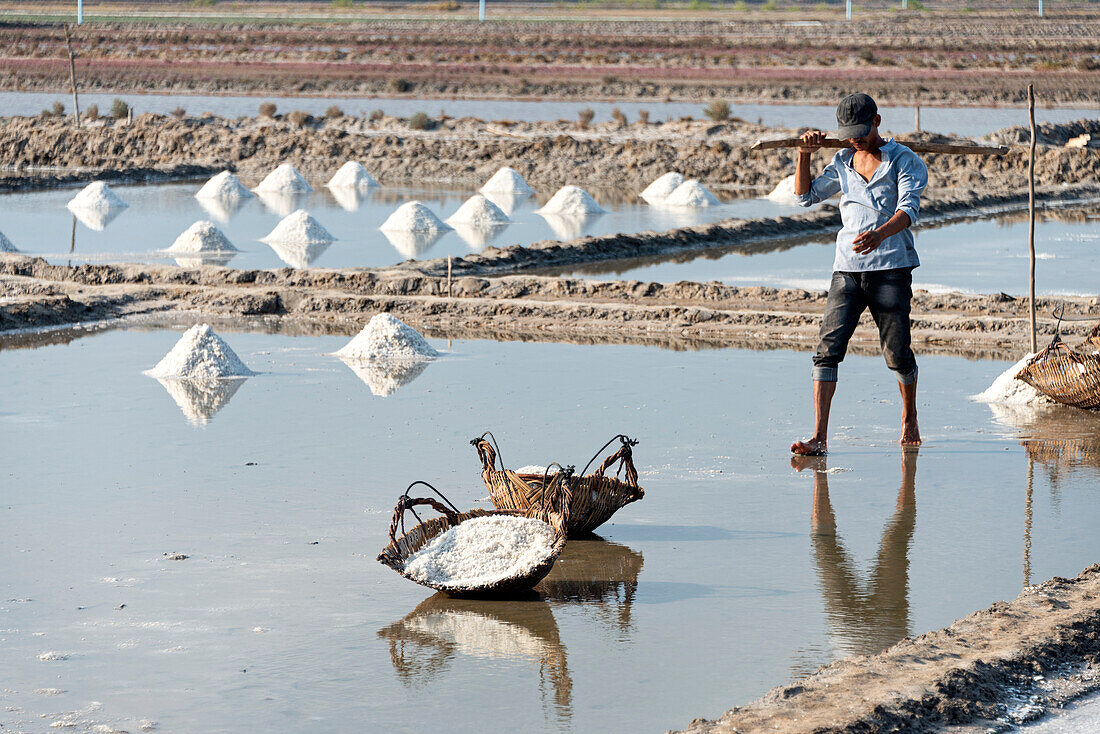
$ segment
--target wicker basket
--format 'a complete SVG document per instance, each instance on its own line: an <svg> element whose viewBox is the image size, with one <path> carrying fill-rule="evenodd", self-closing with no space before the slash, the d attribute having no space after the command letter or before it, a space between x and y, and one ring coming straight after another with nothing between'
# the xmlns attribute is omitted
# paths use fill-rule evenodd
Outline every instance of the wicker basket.
<svg viewBox="0 0 1100 734"><path fill-rule="evenodd" d="M1100 355L1094 354L1090 348L1072 350L1056 335L1049 346L1030 360L1016 377L1058 402L1075 407L1093 410L1100 409ZM1098 330L1094 329L1089 339L1098 338Z"/></svg>
<svg viewBox="0 0 1100 734"><path fill-rule="evenodd" d="M487 596L511 594L531 589L549 573L566 543L570 492L568 482L552 481L546 494L548 502L527 511L473 509L466 512L460 512L432 498L410 498L407 492L398 501L389 529L389 544L377 555L377 560L412 581L452 596ZM405 571L405 560L437 536L463 522L474 518L501 515L532 517L547 522L554 530L556 536L551 555L544 562L522 574L487 585L460 587L425 582L411 577ZM422 522L397 537L398 526L404 527L405 511L417 512L411 508L427 504L442 515Z"/></svg>
<svg viewBox="0 0 1100 734"><path fill-rule="evenodd" d="M632 458L632 447L638 443L623 436L617 436L621 443L619 449L605 459L592 474L567 479L573 492L568 517L568 536L574 538L589 534L609 519L621 508L644 497L644 491L638 484L638 476ZM564 474L520 474L503 468L503 461L496 469L498 452L483 436L470 442L476 448L483 467L482 477L495 507L500 510L515 510L526 512L542 503L543 488ZM619 461L615 477L604 477L605 470ZM619 474L624 474L625 481L618 479Z"/></svg>
<svg viewBox="0 0 1100 734"><path fill-rule="evenodd" d="M1086 338L1083 344L1078 347L1078 351L1084 354L1092 354L1100 352L1100 324L1097 324L1092 330Z"/></svg>

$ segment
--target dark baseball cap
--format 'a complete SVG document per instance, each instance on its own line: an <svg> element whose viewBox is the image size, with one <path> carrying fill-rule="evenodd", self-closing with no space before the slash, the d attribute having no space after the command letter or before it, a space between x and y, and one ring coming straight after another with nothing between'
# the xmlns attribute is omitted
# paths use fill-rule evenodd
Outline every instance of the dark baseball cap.
<svg viewBox="0 0 1100 734"><path fill-rule="evenodd" d="M873 125L873 118L878 114L877 105L869 95L861 93L849 95L840 101L836 111L838 126L837 137L842 140L854 138L862 138L871 132Z"/></svg>

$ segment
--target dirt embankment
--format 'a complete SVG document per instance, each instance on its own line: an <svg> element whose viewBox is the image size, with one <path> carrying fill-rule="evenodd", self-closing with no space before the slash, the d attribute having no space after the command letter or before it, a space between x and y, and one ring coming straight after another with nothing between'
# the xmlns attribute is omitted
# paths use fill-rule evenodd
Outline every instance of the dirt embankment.
<svg viewBox="0 0 1100 734"><path fill-rule="evenodd" d="M712 344L804 348L814 343L825 294L796 289L740 288L718 284L611 282L525 276L455 278L448 289L447 278L389 271L343 270L249 270L104 265L52 266L37 258L0 254L0 331L124 317L195 311L228 317L267 315L334 323L358 323L371 314L386 310L419 327L435 330L477 331L558 338L668 338L704 340ZM1008 295L973 296L917 293L914 299L913 339L923 347L975 355L1013 355L1026 338L1027 304ZM1100 316L1099 298L1044 298L1038 303L1044 314L1063 302L1071 313ZM878 337L868 318L856 337L856 344L876 350ZM1087 324L1074 323L1065 332L1084 335ZM1045 320L1040 327L1044 334L1053 334L1054 325Z"/></svg>
<svg viewBox="0 0 1100 734"><path fill-rule="evenodd" d="M787 734L863 733L904 731L913 732L1000 730L1013 719L1009 706L1013 699L1044 692L1039 683L1048 675L1075 673L1100 662L1100 565L1092 565L1074 579L1055 578L1041 585L1025 588L1013 602L999 602L959 620L947 628L906 639L876 656L851 656L824 667L796 684L776 688L757 701L728 711L715 721L696 719L682 734L745 734L781 731ZM1086 672L1077 688L1096 686L1095 670Z"/></svg>
<svg viewBox="0 0 1100 734"><path fill-rule="evenodd" d="M187 118L142 114L131 124L100 121L78 130L66 118L0 118L0 165L11 171L0 186L19 187L27 174L46 180L41 168L86 169L89 173L121 169L159 169L188 166L205 171L227 168L239 171L252 184L281 162L291 162L311 176L328 178L345 160L361 160L383 182L482 182L503 165L512 166L543 191L567 183L595 186L626 185L640 188L666 171L676 170L715 186L771 186L794 169L790 151L754 152L747 149L755 138L787 133L748 123L672 122L621 127L610 122L582 132L568 123L523 123L504 128L471 118L441 120L433 131L413 131L402 121L391 118L375 121L346 117L295 124L287 120L255 119ZM1017 145L1004 157L928 155L931 195L939 190L967 188L985 192L1017 191L1026 187L1027 149ZM1043 146L1038 153L1036 172L1038 186L1093 182L1100 178L1100 150Z"/></svg>
<svg viewBox="0 0 1100 734"><path fill-rule="evenodd" d="M833 13L800 12L797 24L779 14L715 13L712 18L566 18L567 10L534 22L498 16L493 23L474 26L466 21L345 18L337 22L233 22L233 12L196 24L174 20L89 24L76 31L77 70L85 90L118 93L137 91L219 93L322 94L579 98L775 101L831 103L857 85L886 104L998 104L1022 102L1028 81L1037 84L1048 102L1094 104L1100 79L1094 51L1100 40L1096 12L1083 9L1049 12L1043 23L1001 12L877 13L863 10L850 22ZM63 34L55 23L4 23L0 89L60 91L68 84ZM1 3L18 15L25 4Z"/></svg>

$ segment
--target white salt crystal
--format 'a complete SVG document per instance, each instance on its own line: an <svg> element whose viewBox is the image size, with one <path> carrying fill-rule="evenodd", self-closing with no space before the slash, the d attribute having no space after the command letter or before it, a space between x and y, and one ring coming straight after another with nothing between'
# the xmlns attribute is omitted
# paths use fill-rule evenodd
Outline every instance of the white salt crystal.
<svg viewBox="0 0 1100 734"><path fill-rule="evenodd" d="M457 211L446 220L449 225L464 224L475 226L495 226L508 223L511 221L502 209L481 194L475 194L462 204Z"/></svg>
<svg viewBox="0 0 1100 734"><path fill-rule="evenodd" d="M643 190L640 195L646 201L652 203L658 203L662 202L680 185L685 181L684 177L680 174L676 172L669 172L656 179Z"/></svg>
<svg viewBox="0 0 1100 734"><path fill-rule="evenodd" d="M306 210L299 209L281 220L272 231L262 241L269 243L307 244L320 243L327 244L333 242L335 238L313 217Z"/></svg>
<svg viewBox="0 0 1100 734"><path fill-rule="evenodd" d="M67 203L67 207L71 209L107 209L128 207L128 206L104 181L96 181L89 184Z"/></svg>
<svg viewBox="0 0 1100 734"><path fill-rule="evenodd" d="M532 474L545 475L547 471L547 467L538 465L527 465L516 470L516 474Z"/></svg>
<svg viewBox="0 0 1100 734"><path fill-rule="evenodd" d="M794 189L795 179L795 175L791 174L781 180L769 194L767 194L767 199L776 203L790 205L798 205L798 199Z"/></svg>
<svg viewBox="0 0 1100 734"><path fill-rule="evenodd" d="M462 588L490 585L529 572L549 559L553 553L555 533L547 523L537 519L512 516L488 516L467 520L441 534L408 558L404 564L405 574L415 580L443 587Z"/></svg>
<svg viewBox="0 0 1100 734"><path fill-rule="evenodd" d="M503 167L494 174L480 189L482 193L531 194L533 190L519 173L510 167Z"/></svg>
<svg viewBox="0 0 1100 734"><path fill-rule="evenodd" d="M330 188L346 188L363 189L378 186L378 183L361 163L354 161L347 161L325 185Z"/></svg>
<svg viewBox="0 0 1100 734"><path fill-rule="evenodd" d="M211 221L201 220L194 223L184 232L178 236L168 251L174 253L215 253L234 252L238 251L218 228Z"/></svg>
<svg viewBox="0 0 1100 734"><path fill-rule="evenodd" d="M290 163L283 163L271 172L254 190L258 192L287 193L311 193L313 189L306 179Z"/></svg>
<svg viewBox="0 0 1100 734"><path fill-rule="evenodd" d="M240 359L224 340L214 332L208 324L200 324L192 327L186 331L168 354L153 368L145 373L157 378L225 378L250 376L255 374Z"/></svg>
<svg viewBox="0 0 1100 734"><path fill-rule="evenodd" d="M19 251L7 237L0 231L0 252L11 253L17 253Z"/></svg>
<svg viewBox="0 0 1100 734"><path fill-rule="evenodd" d="M429 232L450 230L449 226L441 220L423 203L414 200L404 203L390 215L380 227L381 231L408 232Z"/></svg>
<svg viewBox="0 0 1100 734"><path fill-rule="evenodd" d="M1018 406L1033 406L1054 405L1056 402L1021 380L1016 379L1016 375L1023 369L1034 354L1027 354L1019 361L996 378L987 390L977 395L973 395L971 399L979 402L994 403Z"/></svg>
<svg viewBox="0 0 1100 734"><path fill-rule="evenodd" d="M194 196L200 199L213 199L223 201L230 201L250 198L254 195L246 188L234 174L227 170L215 175L206 182Z"/></svg>
<svg viewBox="0 0 1100 734"><path fill-rule="evenodd" d="M47 651L38 656L39 660L44 661L61 661L69 659L70 653L55 651Z"/></svg>
<svg viewBox="0 0 1100 734"><path fill-rule="evenodd" d="M552 214L564 216L582 216L586 214L602 213L606 211L582 188L572 185L566 185L557 191L545 206L536 211L541 214Z"/></svg>
<svg viewBox="0 0 1100 734"><path fill-rule="evenodd" d="M424 338L421 334L389 313L381 313L374 316L358 335L335 354L339 357L349 359L384 361L390 360L403 361L418 361L436 358L439 354Z"/></svg>
<svg viewBox="0 0 1100 734"><path fill-rule="evenodd" d="M696 207L706 207L718 205L721 203L711 192L698 181L693 179L682 182L662 203L671 206Z"/></svg>

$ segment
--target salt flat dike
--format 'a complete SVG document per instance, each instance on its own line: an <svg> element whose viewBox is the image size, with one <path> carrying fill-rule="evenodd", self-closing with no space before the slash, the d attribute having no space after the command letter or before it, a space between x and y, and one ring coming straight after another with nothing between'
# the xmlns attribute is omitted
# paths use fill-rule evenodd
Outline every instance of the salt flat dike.
<svg viewBox="0 0 1100 734"><path fill-rule="evenodd" d="M996 603L955 622L949 627L904 640L878 655L848 657L824 667L796 684L778 687L756 701L729 711L716 720L696 719L682 734L745 734L780 731L791 734L953 731L957 733L999 731L1007 725L1006 707L1037 694L1041 703L1054 703L1096 685L1095 666L1100 650L1100 564L1091 566L1074 579L1055 578L1040 585L1025 588L1014 601ZM1036 684L1036 677L1069 675L1065 685L1048 694Z"/></svg>
<svg viewBox="0 0 1100 734"><path fill-rule="evenodd" d="M791 151L752 152L747 148L756 138L793 135L796 131L771 129L747 122L680 121L626 125L606 122L583 131L565 122L499 124L470 118L434 120L432 130L416 131L395 117L372 121L353 116L295 123L287 119L184 117L142 114L129 125L109 119L96 120L77 130L69 118L0 118L0 189L32 188L73 181L73 175L110 180L135 176L148 178L163 170L163 177L210 175L222 170L234 170L251 187L276 165L289 161L314 181L327 181L346 160L361 160L382 183L457 183L481 185L502 166L512 166L538 189L551 191L563 185L630 187L639 193L650 181L671 170L711 187L752 186L770 188L794 169ZM931 192L963 188L993 194L1026 189L1027 151L1017 127L993 134L993 139L1014 145L1005 157L928 155ZM1036 172L1039 187L1094 182L1100 177L1100 150L1062 148L1067 139L1087 132L1100 136L1100 121L1082 121L1065 125L1042 125ZM928 133L912 136L917 139L939 140Z"/></svg>

